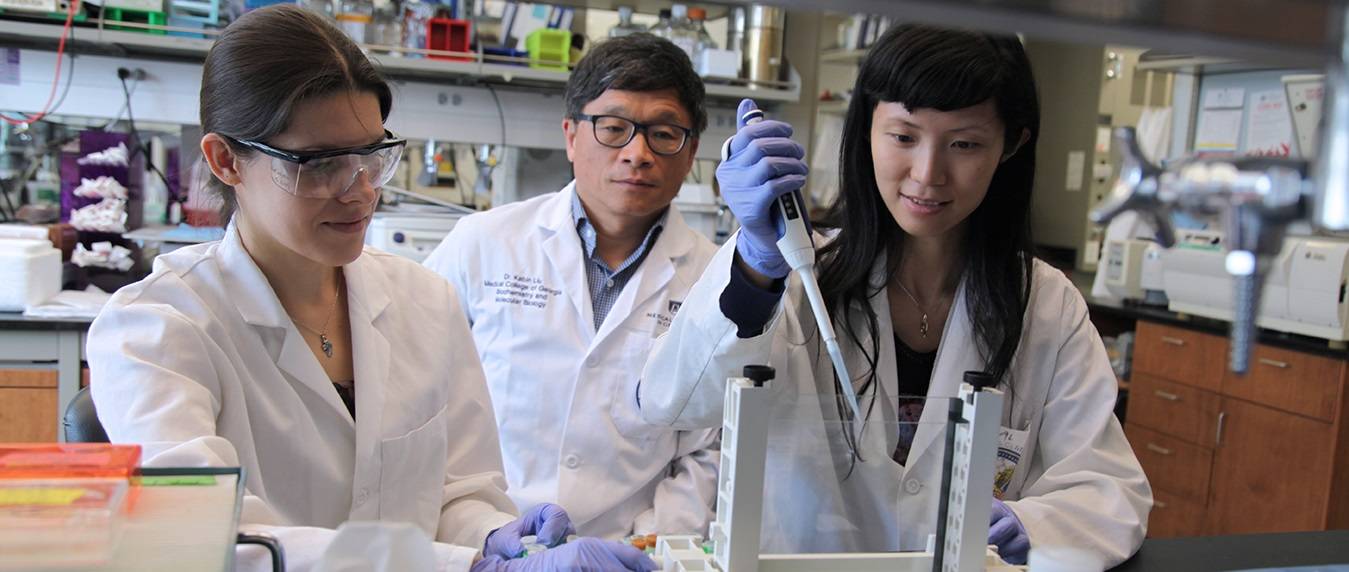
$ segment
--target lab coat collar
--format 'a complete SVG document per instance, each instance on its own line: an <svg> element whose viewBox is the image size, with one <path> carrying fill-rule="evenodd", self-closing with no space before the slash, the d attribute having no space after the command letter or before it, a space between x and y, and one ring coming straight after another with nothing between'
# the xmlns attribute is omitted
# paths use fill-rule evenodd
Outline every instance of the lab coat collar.
<svg viewBox="0 0 1349 572"><path fill-rule="evenodd" d="M574 192L574 181L544 203L537 221L546 236L541 248L563 281L563 290L582 319L581 324L593 324L593 308L590 302L587 281L584 268L584 250L575 228L575 223L572 213L572 203ZM587 338L587 343L593 339L593 327L582 327L579 332Z"/></svg>
<svg viewBox="0 0 1349 572"><path fill-rule="evenodd" d="M391 388L390 385L418 384L425 380L393 379L389 377L391 346L383 330L381 317L391 302L388 293L393 287L374 259L365 253L343 268L347 286L356 397L356 459L378 458L383 433L383 417L387 395L416 395L413 388ZM375 470L368 464L358 464L356 482L376 482L380 475L362 473Z"/></svg>
<svg viewBox="0 0 1349 572"><path fill-rule="evenodd" d="M944 328L927 395L935 397L957 398L965 371L982 371L986 366L969 318L965 295L967 281L962 278ZM911 472L917 464L928 459L942 460L944 444L936 442L938 435L944 435L947 411L944 407L933 407L930 399L923 412L906 467Z"/></svg>

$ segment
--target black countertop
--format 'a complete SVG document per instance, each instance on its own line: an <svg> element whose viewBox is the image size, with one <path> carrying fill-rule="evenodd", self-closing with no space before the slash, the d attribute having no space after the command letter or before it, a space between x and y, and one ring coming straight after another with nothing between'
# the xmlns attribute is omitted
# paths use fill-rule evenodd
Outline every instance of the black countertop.
<svg viewBox="0 0 1349 572"><path fill-rule="evenodd" d="M1121 303L1109 300L1098 300L1091 296L1092 273L1074 272L1070 276L1087 302L1089 310L1093 316L1103 315L1138 320L1144 320L1211 334L1226 338L1230 336L1230 322L1195 316L1183 316L1164 307L1143 305L1132 302ZM1349 350L1332 348L1327 340L1318 338L1264 329L1258 331L1258 342L1265 345L1349 361Z"/></svg>
<svg viewBox="0 0 1349 572"><path fill-rule="evenodd" d="M56 330L87 330L92 322L92 319L82 318L34 318L26 317L20 312L0 312L0 330L41 330L45 331Z"/></svg>
<svg viewBox="0 0 1349 572"><path fill-rule="evenodd" d="M1210 572L1305 566L1349 565L1349 529L1335 531L1283 533L1145 540L1139 552L1112 571L1117 572L1150 572L1159 571Z"/></svg>

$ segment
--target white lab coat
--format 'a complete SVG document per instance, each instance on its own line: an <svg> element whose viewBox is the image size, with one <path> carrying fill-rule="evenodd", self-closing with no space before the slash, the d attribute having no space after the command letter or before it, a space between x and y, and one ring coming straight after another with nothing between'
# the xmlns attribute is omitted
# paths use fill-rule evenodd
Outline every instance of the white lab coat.
<svg viewBox="0 0 1349 572"><path fill-rule="evenodd" d="M770 552L812 552L922 550L935 528L944 445L941 438L946 408L928 401L905 466L891 461L898 431L865 431L861 448L863 459L849 478L833 400L833 374L798 279L793 276L777 313L761 336L738 339L736 326L721 312L718 300L728 281L735 241L728 242L690 293L679 318L659 341L645 369L640 394L643 417L652 423L683 428L721 425L726 377L738 377L744 364L766 364L776 367L775 400L765 483L763 550ZM1012 473L1004 498L1026 528L1032 546L1069 545L1093 551L1105 567L1125 560L1141 545L1152 500L1150 487L1113 413L1118 388L1100 338L1088 318L1086 305L1069 280L1056 270L1036 260L1031 297L1001 424L1025 438L1026 449ZM962 288L945 326L928 396L955 397L963 372L985 369L974 343ZM879 322L879 396L872 417L896 428L896 359L887 298L883 289L869 303ZM868 371L866 359L844 331L838 334L851 375L860 378ZM879 262L872 272L873 285L885 283L884 265Z"/></svg>
<svg viewBox="0 0 1349 572"><path fill-rule="evenodd" d="M521 509L544 501L563 505L582 535L616 538L633 533L702 533L713 515L718 457L717 430L676 431L642 422L634 400L637 382L654 338L665 331L716 248L686 224L672 205L660 236L622 291L597 333L585 269L586 255L572 213L573 183L559 191L463 218L424 263L455 285L479 350L498 420L509 493Z"/></svg>
<svg viewBox="0 0 1349 572"><path fill-rule="evenodd" d="M321 366L231 226L222 241L182 249L157 258L151 276L116 293L92 325L87 348L93 394L100 420L114 442L142 444L145 467L243 466L247 491L240 523L275 534L282 540L290 570L308 570L317 560L338 526L349 519L413 523L434 540L440 570L468 570L487 533L514 518L504 484L490 399L453 287L415 263L369 248L345 269L350 317L357 414L354 422Z"/></svg>

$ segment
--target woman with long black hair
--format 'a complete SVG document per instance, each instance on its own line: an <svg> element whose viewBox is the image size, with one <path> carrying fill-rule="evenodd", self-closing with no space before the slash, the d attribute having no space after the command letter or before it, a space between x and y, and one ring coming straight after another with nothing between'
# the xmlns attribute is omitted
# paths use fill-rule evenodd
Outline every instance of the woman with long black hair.
<svg viewBox="0 0 1349 572"><path fill-rule="evenodd" d="M1016 38L904 25L888 32L872 49L859 70L840 148L840 194L816 230L819 281L839 336L865 418L859 433L801 290L778 250L772 206L778 197L803 186L807 171L788 125L777 120L741 125L717 174L725 199L743 227L711 263L648 362L639 392L643 415L649 422L686 428L720 424L725 381L747 364L769 363L778 369L770 434L792 447L769 446L763 549L774 552L921 550L936 524L945 407L925 407L933 398L955 396L964 371L989 373L1006 393L989 540L1009 563L1024 563L1030 547L1068 546L1088 551L1103 568L1127 559L1141 544L1152 499L1149 485L1112 411L1117 393L1114 375L1081 296L1063 274L1033 257L1029 217L1040 112L1033 75L1023 47Z"/></svg>

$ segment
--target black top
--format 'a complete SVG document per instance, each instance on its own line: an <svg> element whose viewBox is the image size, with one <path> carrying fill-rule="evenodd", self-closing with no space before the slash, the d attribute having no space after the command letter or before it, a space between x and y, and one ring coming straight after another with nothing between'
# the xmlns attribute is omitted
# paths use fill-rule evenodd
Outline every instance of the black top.
<svg viewBox="0 0 1349 572"><path fill-rule="evenodd" d="M333 385L344 404L350 413L353 419L355 419L355 407L354 384L346 386L334 382Z"/></svg>
<svg viewBox="0 0 1349 572"><path fill-rule="evenodd" d="M894 339L896 354L896 368L899 395L898 404L899 439L892 458L901 465L905 464L922 414L936 358L937 351L921 353L909 348L896 333Z"/></svg>

